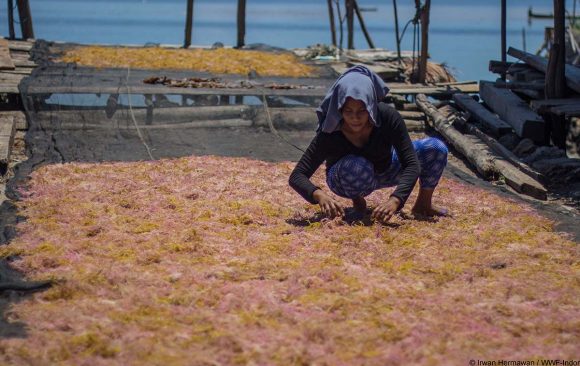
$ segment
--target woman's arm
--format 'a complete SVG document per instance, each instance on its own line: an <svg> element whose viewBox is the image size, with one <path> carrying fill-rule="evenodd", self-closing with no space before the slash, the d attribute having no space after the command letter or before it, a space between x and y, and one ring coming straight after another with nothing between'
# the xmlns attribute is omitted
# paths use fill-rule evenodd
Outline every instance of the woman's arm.
<svg viewBox="0 0 580 366"><path fill-rule="evenodd" d="M295 167L289 178L289 185L301 195L304 199L313 204L319 203L318 200L312 195L316 191L321 188L313 184L310 180L310 178L324 161L326 153L323 144L321 143L320 132L314 138L305 152Z"/></svg>
<svg viewBox="0 0 580 366"><path fill-rule="evenodd" d="M405 203L412 191L420 174L420 165L410 137L403 119L399 113L393 108L388 108L388 116L390 124L392 127L392 142L397 154L401 167L399 183L391 196L397 197L400 201L399 210L403 207Z"/></svg>

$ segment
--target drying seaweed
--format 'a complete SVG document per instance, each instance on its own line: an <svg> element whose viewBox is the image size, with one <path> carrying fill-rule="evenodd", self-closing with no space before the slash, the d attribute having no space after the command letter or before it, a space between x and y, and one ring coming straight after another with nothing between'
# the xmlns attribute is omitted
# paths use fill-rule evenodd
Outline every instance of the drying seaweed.
<svg viewBox="0 0 580 366"><path fill-rule="evenodd" d="M286 184L294 163L269 163L241 158L192 157L154 162L49 165L34 172L19 209L27 219L18 225L18 236L0 252L0 258L20 254L11 264L34 280L59 280L48 290L34 294L10 307L9 321L27 324L27 338L2 339L0 358L1 364L82 364L99 365L162 364L166 365L313 364L385 365L390 364L465 364L471 359L571 359L576 358L580 324L578 245L553 230L553 224L529 207L489 192L443 178L435 199L455 215L425 222L409 218L406 210L388 225L366 225L321 219L316 207L306 203ZM367 201L372 208L388 197L389 189L373 193ZM320 171L314 177L315 184L323 184L324 176Z"/></svg>

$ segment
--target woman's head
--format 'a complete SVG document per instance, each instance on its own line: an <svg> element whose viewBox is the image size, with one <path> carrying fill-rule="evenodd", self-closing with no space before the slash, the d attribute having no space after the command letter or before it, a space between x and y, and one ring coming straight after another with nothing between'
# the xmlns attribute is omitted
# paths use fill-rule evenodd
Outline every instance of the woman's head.
<svg viewBox="0 0 580 366"><path fill-rule="evenodd" d="M358 101L358 103L350 102L349 108L356 107L361 113L361 103L367 111L367 120L378 126L378 103L386 94L388 90L381 78L364 66L356 66L351 68L341 75L332 86L317 111L319 122L319 131L328 132L336 131L340 126L340 121L344 118L343 113L349 100Z"/></svg>
<svg viewBox="0 0 580 366"><path fill-rule="evenodd" d="M343 128L346 128L348 131L356 133L361 131L365 129L370 123L369 113L367 109L367 105L362 101L351 97L347 97L341 109L341 111L343 122Z"/></svg>

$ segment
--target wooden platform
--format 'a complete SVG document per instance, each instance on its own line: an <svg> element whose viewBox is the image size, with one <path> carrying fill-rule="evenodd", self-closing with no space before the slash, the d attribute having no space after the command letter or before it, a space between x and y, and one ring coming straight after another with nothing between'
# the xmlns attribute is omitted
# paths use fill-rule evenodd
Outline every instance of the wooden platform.
<svg viewBox="0 0 580 366"><path fill-rule="evenodd" d="M32 61L29 60L30 55L29 53L33 46L33 42L8 40L0 38L0 94L19 94L18 86L20 82L24 77L28 76L37 65Z"/></svg>

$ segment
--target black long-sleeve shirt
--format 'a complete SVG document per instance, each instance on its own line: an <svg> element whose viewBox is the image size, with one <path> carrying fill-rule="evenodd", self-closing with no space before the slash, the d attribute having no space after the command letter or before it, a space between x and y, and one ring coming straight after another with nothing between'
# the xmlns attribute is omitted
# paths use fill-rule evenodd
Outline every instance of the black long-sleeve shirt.
<svg viewBox="0 0 580 366"><path fill-rule="evenodd" d="M399 113L393 108L384 103L379 103L378 119L380 119L380 126L375 126L370 135L368 142L361 148L354 145L347 139L341 131L330 133L319 132L312 141L291 174L289 180L290 186L309 202L315 204L313 197L313 192L320 188L311 183L310 178L325 160L327 171L338 161L345 156L351 154L361 156L369 160L374 166L375 173L382 173L390 166L392 159L392 147L394 146L401 165L401 174L398 185L392 195L400 199L401 203L399 209L403 207L411 192L419 176L420 168L419 162L404 122Z"/></svg>

